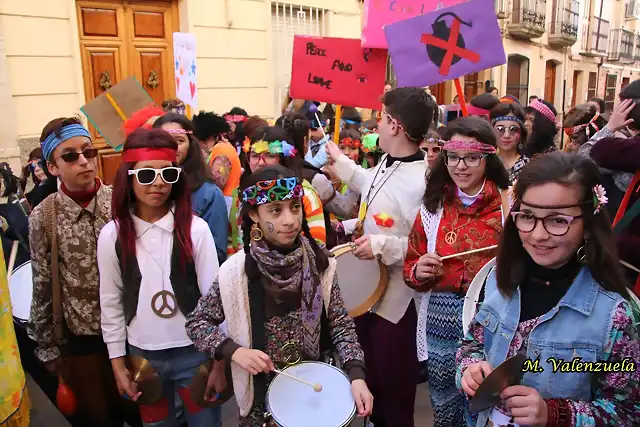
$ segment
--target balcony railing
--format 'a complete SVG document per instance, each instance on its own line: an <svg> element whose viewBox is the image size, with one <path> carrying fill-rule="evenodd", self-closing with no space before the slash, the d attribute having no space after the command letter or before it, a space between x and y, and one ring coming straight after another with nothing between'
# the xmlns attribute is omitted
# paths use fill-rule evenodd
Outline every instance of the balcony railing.
<svg viewBox="0 0 640 427"><path fill-rule="evenodd" d="M543 35L545 31L546 17L546 0L513 0L513 11L511 23L508 24L508 30L511 35L516 38L529 39L537 38Z"/></svg>
<svg viewBox="0 0 640 427"><path fill-rule="evenodd" d="M634 55L634 46L635 36L633 32L622 29L612 29L611 34L608 52L608 60L613 61L621 61L632 62Z"/></svg>
<svg viewBox="0 0 640 427"><path fill-rule="evenodd" d="M636 43L634 51L634 60L636 61L640 61L640 34L636 35Z"/></svg>
<svg viewBox="0 0 640 427"><path fill-rule="evenodd" d="M550 45L560 47L566 47L571 46L577 41L579 14L579 0L555 0L552 20L548 37L548 41Z"/></svg>
<svg viewBox="0 0 640 427"><path fill-rule="evenodd" d="M591 15L588 22L584 23L581 51L581 55L586 56L606 56L607 54L609 34L609 22Z"/></svg>

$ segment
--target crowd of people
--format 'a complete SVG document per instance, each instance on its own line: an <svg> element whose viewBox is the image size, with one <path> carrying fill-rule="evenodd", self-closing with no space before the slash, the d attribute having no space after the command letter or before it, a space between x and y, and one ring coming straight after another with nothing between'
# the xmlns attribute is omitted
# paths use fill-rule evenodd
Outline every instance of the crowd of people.
<svg viewBox="0 0 640 427"><path fill-rule="evenodd" d="M282 115L272 124L237 107L222 115L202 111L189 119L178 100L136 111L123 125L126 140L113 186L97 178L96 150L90 132L74 117L56 118L46 125L18 183L33 182L25 197L30 211L21 243L32 265L33 293L28 329L38 361L72 391L78 404L69 418L75 427L170 426L221 427L221 408L197 400L190 385L201 364L212 361L203 400L212 404L232 385L242 427L276 425L267 415L269 383L288 363L284 348L293 348L301 360L323 361L330 352L349 380L357 414L374 427L413 427L417 383L427 380L436 427L535 426L640 426L640 345L638 340L640 269L640 80L622 89L620 100L606 120L600 103L579 104L566 113L560 126L554 104L535 98L525 107L513 96L498 98L496 89L470 99L467 117L451 117L421 88L385 88L381 109L363 121L363 111L345 106L338 122L333 106L305 100L286 100ZM0 426L27 427L30 403L13 332L5 266L0 266L0 385ZM368 312L352 319L344 303L333 247L349 242L357 260L379 260L389 279L383 295ZM519 384L501 388L500 402L478 413L468 405L486 378L504 361L518 354L540 365L537 372L526 371ZM145 400L127 362L133 355L149 362L162 381L162 395L152 403ZM468 296L472 281L489 265L478 298ZM3 245L7 266L15 263L12 245ZM474 315L468 324L462 318L470 297ZM3 239L21 240L3 229ZM593 369L600 362L609 369ZM571 368L556 369L565 361Z"/></svg>

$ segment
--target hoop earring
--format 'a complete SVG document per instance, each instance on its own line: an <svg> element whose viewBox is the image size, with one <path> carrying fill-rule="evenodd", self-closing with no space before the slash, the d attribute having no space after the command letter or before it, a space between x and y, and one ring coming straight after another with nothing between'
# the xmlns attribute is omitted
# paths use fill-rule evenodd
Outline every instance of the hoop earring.
<svg viewBox="0 0 640 427"><path fill-rule="evenodd" d="M250 236L251 239L256 242L262 240L264 236L262 231L258 225L254 223L251 227Z"/></svg>
<svg viewBox="0 0 640 427"><path fill-rule="evenodd" d="M589 243L585 240L584 244L577 250L576 255L580 264L585 265L586 265L588 261L587 258L587 243Z"/></svg>

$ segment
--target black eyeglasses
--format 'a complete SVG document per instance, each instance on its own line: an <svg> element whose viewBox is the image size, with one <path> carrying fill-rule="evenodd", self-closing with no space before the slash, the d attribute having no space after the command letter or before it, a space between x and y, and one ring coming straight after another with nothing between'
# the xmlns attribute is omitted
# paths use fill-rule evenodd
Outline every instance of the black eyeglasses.
<svg viewBox="0 0 640 427"><path fill-rule="evenodd" d="M574 220L584 217L581 215L574 216L554 214L543 217L539 217L527 212L510 212L515 225L518 230L524 233L530 233L536 228L538 221L542 222L543 228L550 234L557 237L565 235L569 230Z"/></svg>
<svg viewBox="0 0 640 427"><path fill-rule="evenodd" d="M98 149L92 148L90 149L86 149L81 152L68 152L60 155L60 157L64 162L68 163L72 163L77 162L81 154L87 159L92 159L96 157L98 153Z"/></svg>
<svg viewBox="0 0 640 427"><path fill-rule="evenodd" d="M146 168L134 169L128 171L128 175L135 175L139 184L144 185L150 185L154 183L159 175L160 175L163 181L168 184L174 184L179 180L181 169L177 167L167 167L162 169Z"/></svg>
<svg viewBox="0 0 640 427"><path fill-rule="evenodd" d="M508 132L510 135L519 134L521 133L521 129L519 126L515 126L515 125L510 126L497 125L495 128L496 132L501 136Z"/></svg>
<svg viewBox="0 0 640 427"><path fill-rule="evenodd" d="M468 167L476 167L480 166L482 159L486 157L486 154L476 154L465 156L459 156L451 154L447 154L444 159L445 161L445 165L452 167L457 167L461 160L462 160L464 164Z"/></svg>

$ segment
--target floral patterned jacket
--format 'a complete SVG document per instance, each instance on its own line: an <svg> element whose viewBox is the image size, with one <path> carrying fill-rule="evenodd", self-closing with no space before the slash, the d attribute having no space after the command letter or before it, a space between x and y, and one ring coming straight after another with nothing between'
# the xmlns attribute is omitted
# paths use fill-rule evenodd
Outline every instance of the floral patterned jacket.
<svg viewBox="0 0 640 427"><path fill-rule="evenodd" d="M97 240L101 230L111 218L111 206L112 188L101 184L96 196L85 209L61 191L52 194L33 210L29 219L29 238L33 279L33 298L31 308L30 328L37 345L36 355L43 363L54 360L61 355L56 341L53 319L51 264L51 246L46 230L45 207L48 203L47 199L54 198L56 213L56 224L58 245L59 273L64 320L71 333L75 335L100 335L99 277L96 254L97 250Z"/></svg>

